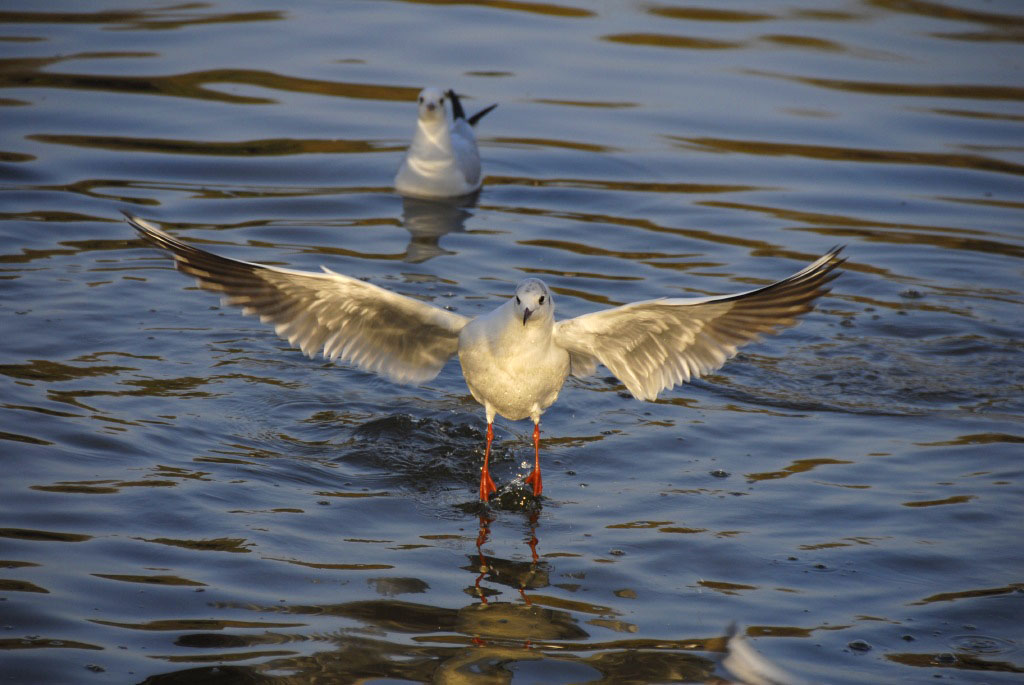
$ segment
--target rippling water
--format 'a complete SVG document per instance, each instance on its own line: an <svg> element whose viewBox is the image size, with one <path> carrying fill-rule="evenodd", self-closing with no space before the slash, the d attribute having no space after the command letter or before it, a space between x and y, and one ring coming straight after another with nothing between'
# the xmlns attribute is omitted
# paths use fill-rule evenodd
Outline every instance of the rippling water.
<svg viewBox="0 0 1024 685"><path fill-rule="evenodd" d="M1024 465L1024 267L1024 12L1018 2L894 0L778 3L237 2L141 5L12 0L0 10L0 235L2 502L0 506L0 680L7 682L545 682L720 682L725 634L735 621L761 656L806 682L1020 682L1024 668ZM541 422L546 496L534 502L521 483L532 457L529 422L498 422L494 470L502 495L486 510L475 502L485 424L454 363L424 387L404 387L291 350L265 327L197 290L122 222L120 209L152 219L180 237L231 257L308 269L328 267L472 316L495 306L525 274L542 276L556 291L562 317L652 296L730 293L785 276L837 243L848 245L846 272L800 327L750 346L717 373L641 404L607 373L571 382ZM461 205L402 201L389 187L415 120L414 95L426 84L458 88L470 109L500 103L479 127L487 181L479 197Z"/></svg>

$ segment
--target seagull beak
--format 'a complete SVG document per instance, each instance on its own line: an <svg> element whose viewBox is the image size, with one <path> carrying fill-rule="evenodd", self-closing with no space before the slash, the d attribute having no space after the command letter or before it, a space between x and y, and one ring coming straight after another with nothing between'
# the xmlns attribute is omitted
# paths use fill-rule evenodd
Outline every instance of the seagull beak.
<svg viewBox="0 0 1024 685"><path fill-rule="evenodd" d="M527 321L533 312L534 311L527 308L524 308L523 319L523 325L525 326Z"/></svg>

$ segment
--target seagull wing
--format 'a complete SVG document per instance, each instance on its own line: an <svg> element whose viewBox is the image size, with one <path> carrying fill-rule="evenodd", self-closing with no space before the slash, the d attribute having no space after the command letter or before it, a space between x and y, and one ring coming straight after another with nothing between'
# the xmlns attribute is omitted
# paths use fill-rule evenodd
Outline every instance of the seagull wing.
<svg viewBox="0 0 1024 685"><path fill-rule="evenodd" d="M807 682L784 670L756 651L743 631L734 624L729 628L726 646L727 657L721 662L726 671L741 683L752 685L803 685Z"/></svg>
<svg viewBox="0 0 1024 685"><path fill-rule="evenodd" d="M470 126L475 126L484 116L497 107L498 103L494 103L471 116L467 118L459 96L453 89L449 89L447 92L452 104L453 122L461 119L466 120Z"/></svg>
<svg viewBox="0 0 1024 685"><path fill-rule="evenodd" d="M274 324L277 334L312 357L321 348L326 358L345 360L364 370L378 373L399 383L419 383L434 378L457 349L459 332L470 319L324 268L325 273L305 272L225 258L184 243L136 216L126 215L132 226L148 241L173 253L178 270L195 277L202 288L221 293L226 304L243 307L243 313L259 316L262 322Z"/></svg>
<svg viewBox="0 0 1024 685"><path fill-rule="evenodd" d="M473 127L481 118L496 107L497 103L493 104L467 119L459 97L451 88L447 92L452 104L453 119L450 128L452 146L455 152L456 164L466 180L469 184L475 186L479 184L481 173L481 165L476 138Z"/></svg>
<svg viewBox="0 0 1024 685"><path fill-rule="evenodd" d="M475 187L479 186L482 172L480 159L474 132L464 119L457 119L452 124L450 130L451 143L454 153L455 163L468 184Z"/></svg>
<svg viewBox="0 0 1024 685"><path fill-rule="evenodd" d="M484 116L497 107L497 103L495 103L479 111L473 115L468 118L467 121L471 126L475 126Z"/></svg>
<svg viewBox="0 0 1024 685"><path fill-rule="evenodd" d="M604 364L638 400L653 400L663 390L715 370L735 354L740 346L795 323L797 316L810 310L815 299L828 291L827 284L840 273L834 270L844 261L837 256L842 248L836 248L794 275L766 287L734 295L702 298L667 298L638 302L557 322L555 326L555 343L569 351L573 374L579 376L592 374L598 363Z"/></svg>

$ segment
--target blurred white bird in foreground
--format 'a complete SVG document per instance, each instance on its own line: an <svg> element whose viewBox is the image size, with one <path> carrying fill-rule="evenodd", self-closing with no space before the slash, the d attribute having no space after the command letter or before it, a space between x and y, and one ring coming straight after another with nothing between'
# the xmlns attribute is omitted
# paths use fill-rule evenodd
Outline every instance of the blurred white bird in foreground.
<svg viewBox="0 0 1024 685"><path fill-rule="evenodd" d="M422 197L454 197L472 193L479 189L482 181L481 164L473 126L485 115L498 105L493 104L467 119L457 94L452 90L445 92L433 87L421 90L418 99L418 117L415 133L394 182L397 192L405 196ZM453 118L450 126L447 120L445 104L446 98L451 100Z"/></svg>
<svg viewBox="0 0 1024 685"><path fill-rule="evenodd" d="M840 247L833 250L790 277L761 288L733 295L689 298L662 298L632 303L556 322L552 293L543 281L529 277L518 284L512 297L492 311L472 319L323 268L324 273L307 272L225 258L182 242L143 220L127 214L129 223L148 241L173 253L178 270L196 277L201 287L223 294L223 301L274 325L276 333L312 357L320 349L329 360L339 358L400 383L419 383L435 378L447 361L457 353L469 391L486 409L487 441L478 494L485 503L496 488L488 469L495 414L514 421L530 417L534 423L535 468L526 479L538 497L542 491L539 446L539 417L556 399L569 374L585 376L593 373L599 363L608 368L638 400L653 400L663 390L715 370L736 353L739 346L794 323L797 316L810 310L815 299L828 291L826 286L838 273Z"/></svg>
<svg viewBox="0 0 1024 685"><path fill-rule="evenodd" d="M744 632L734 624L729 630L729 635L726 645L727 655L722 664L731 676L736 679L737 685L805 685L806 681L795 676L769 661L755 650Z"/></svg>

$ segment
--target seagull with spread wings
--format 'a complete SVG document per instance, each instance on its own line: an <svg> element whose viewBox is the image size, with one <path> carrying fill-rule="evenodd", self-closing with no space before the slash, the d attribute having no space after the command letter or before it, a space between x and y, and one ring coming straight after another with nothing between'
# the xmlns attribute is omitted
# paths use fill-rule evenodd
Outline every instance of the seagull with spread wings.
<svg viewBox="0 0 1024 685"><path fill-rule="evenodd" d="M556 399L568 375L589 376L600 363L610 370L638 400L655 400L661 391L719 369L744 344L796 323L796 317L810 310L814 300L828 291L828 283L839 274L841 248L834 249L791 276L767 286L733 295L646 300L556 321L552 292L542 280L528 277L517 285L513 295L494 310L472 319L324 268L321 274L224 258L183 242L142 219L126 214L131 225L150 243L173 253L178 271L194 276L201 287L221 294L224 302L273 325L277 334L312 357L320 350L327 359L340 359L400 383L418 384L434 378L451 357L458 355L467 387L486 412L487 440L478 494L485 503L496 489L488 468L495 416L533 420L534 468L526 479L538 497L543 490L539 458L540 416Z"/></svg>

